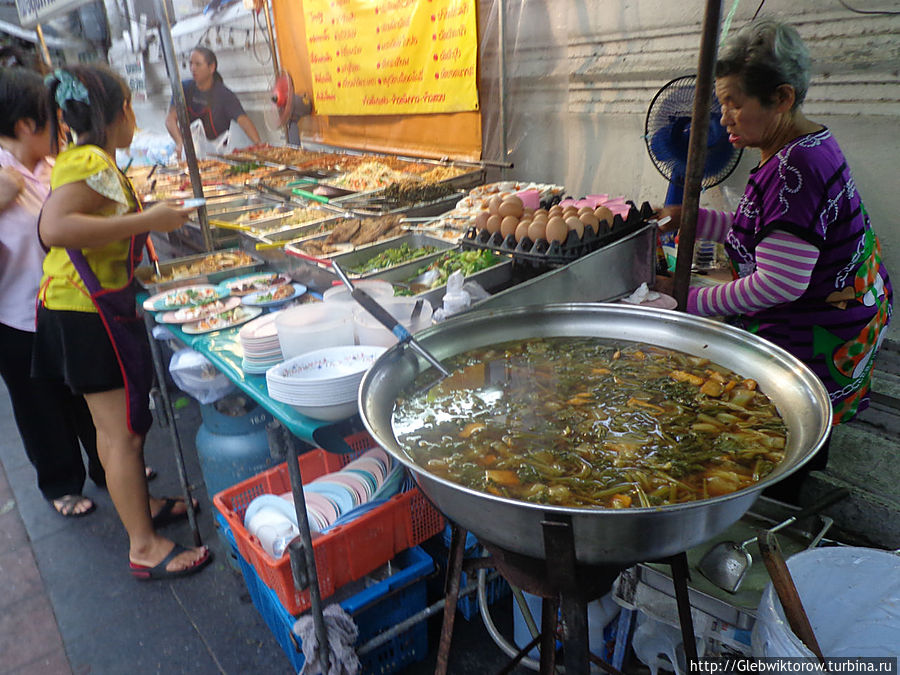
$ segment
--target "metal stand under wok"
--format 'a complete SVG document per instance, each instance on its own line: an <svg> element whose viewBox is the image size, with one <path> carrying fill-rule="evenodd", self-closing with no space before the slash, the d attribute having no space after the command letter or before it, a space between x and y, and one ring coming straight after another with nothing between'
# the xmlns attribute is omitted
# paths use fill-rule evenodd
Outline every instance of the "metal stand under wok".
<svg viewBox="0 0 900 675"><path fill-rule="evenodd" d="M520 651L501 672L509 672L536 644L540 644L540 674L547 675L555 672L556 644L558 637L563 643L563 662L567 675L589 673L592 662L611 673L620 674L619 670L590 653L587 614L587 603L607 593L616 577L627 565L590 565L578 563L575 556L575 543L571 520L563 516L542 521L545 556L541 559L515 553L485 541L480 541L491 557L479 560L479 566L494 566L510 584L542 598L541 633ZM452 523L446 587L446 601L435 674L442 675L446 673L462 570L466 531ZM695 635L691 614L687 583L689 577L686 554L682 552L662 561L671 567L686 659L690 662L697 659Z"/></svg>

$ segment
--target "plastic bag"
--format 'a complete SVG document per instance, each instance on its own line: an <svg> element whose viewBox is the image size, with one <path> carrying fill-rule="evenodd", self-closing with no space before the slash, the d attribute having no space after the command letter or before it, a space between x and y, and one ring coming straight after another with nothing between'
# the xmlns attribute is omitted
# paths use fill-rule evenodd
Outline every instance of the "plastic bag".
<svg viewBox="0 0 900 675"><path fill-rule="evenodd" d="M435 311L433 317L435 321L441 321L448 317L465 310L471 305L471 298L469 294L463 287L465 278L461 270L455 270L448 278L446 286L446 292L443 298L443 306Z"/></svg>
<svg viewBox="0 0 900 675"><path fill-rule="evenodd" d="M183 391L196 399L202 404L210 404L220 399L234 390L235 386L225 375L218 371L212 363L203 355L190 348L182 348L174 353L170 361L169 368L170 373L176 385Z"/></svg>
<svg viewBox="0 0 900 675"><path fill-rule="evenodd" d="M213 140L207 139L201 120L197 119L191 123L190 128L196 157L199 159L204 159L214 154L227 154L230 150L230 128Z"/></svg>
<svg viewBox="0 0 900 675"><path fill-rule="evenodd" d="M876 549L856 547L830 547L804 551L789 558L787 564L823 654L827 657L874 657L897 656L900 643L900 557L893 553ZM763 591L752 635L752 655L759 657L814 657L790 628L771 582Z"/></svg>

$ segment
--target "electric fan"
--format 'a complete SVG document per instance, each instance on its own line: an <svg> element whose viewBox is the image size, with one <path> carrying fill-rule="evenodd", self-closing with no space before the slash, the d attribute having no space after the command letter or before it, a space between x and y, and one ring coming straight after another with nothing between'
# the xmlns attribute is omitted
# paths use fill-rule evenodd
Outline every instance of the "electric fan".
<svg viewBox="0 0 900 675"><path fill-rule="evenodd" d="M676 78L667 83L657 92L650 104L645 121L645 139L652 162L657 169L670 183L665 202L667 206L681 203L686 172L696 76L690 75ZM719 122L720 108L718 101L713 97L710 114L706 157L701 188L707 189L720 183L731 174L739 162L742 150L734 148L729 141L727 132Z"/></svg>
<svg viewBox="0 0 900 675"><path fill-rule="evenodd" d="M296 123L301 117L311 114L312 106L309 97L305 92L302 96L296 94L291 76L285 71L281 71L272 89L271 101L273 106L265 111L264 116L266 124L271 132L281 128L288 127L288 143L299 143L299 133ZM290 138L293 133L295 138Z"/></svg>

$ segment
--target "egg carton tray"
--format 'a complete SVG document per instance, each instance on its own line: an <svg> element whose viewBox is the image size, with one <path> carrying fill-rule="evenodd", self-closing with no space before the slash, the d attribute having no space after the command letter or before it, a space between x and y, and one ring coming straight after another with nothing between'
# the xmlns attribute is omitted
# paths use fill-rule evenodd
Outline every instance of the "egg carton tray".
<svg viewBox="0 0 900 675"><path fill-rule="evenodd" d="M629 201L630 208L626 217L614 216L612 225L602 232L596 234L591 227L586 227L583 235L580 239L575 231L570 230L564 242L549 242L543 238L532 242L527 236L517 242L512 234L504 238L499 232L493 234L482 228L470 227L459 241L463 249L487 249L503 254L512 256L515 265L541 270L563 266L619 240L641 229L653 215L653 209L646 201L639 207Z"/></svg>

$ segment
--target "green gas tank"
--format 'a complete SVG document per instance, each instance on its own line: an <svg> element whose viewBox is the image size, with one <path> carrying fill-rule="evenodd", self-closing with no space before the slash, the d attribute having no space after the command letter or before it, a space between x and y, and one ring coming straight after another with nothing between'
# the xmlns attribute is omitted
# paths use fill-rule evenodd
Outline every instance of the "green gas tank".
<svg viewBox="0 0 900 675"><path fill-rule="evenodd" d="M269 413L245 394L235 392L213 403L201 406L202 423L196 433L196 446L201 467L210 500L218 493L277 464L278 460L271 454L267 438L266 427L273 419Z"/></svg>

